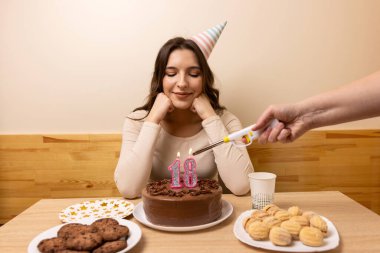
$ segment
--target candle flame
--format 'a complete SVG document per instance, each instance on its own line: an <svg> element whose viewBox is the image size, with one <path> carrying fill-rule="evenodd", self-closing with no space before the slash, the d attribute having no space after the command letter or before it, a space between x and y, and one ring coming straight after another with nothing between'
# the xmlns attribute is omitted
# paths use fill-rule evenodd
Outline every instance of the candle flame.
<svg viewBox="0 0 380 253"><path fill-rule="evenodd" d="M180 156L180 152L177 152L177 158L181 157Z"/></svg>
<svg viewBox="0 0 380 253"><path fill-rule="evenodd" d="M189 151L189 155L193 154L192 153L192 148L190 148Z"/></svg>

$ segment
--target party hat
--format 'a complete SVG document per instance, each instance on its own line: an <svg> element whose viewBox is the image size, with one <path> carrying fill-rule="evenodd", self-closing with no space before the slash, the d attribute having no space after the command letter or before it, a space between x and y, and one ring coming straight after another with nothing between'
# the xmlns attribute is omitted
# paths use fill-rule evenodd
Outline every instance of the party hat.
<svg viewBox="0 0 380 253"><path fill-rule="evenodd" d="M227 22L223 22L225 23L219 24L203 32L191 37L190 39L194 41L199 47L207 60L212 51L224 28L226 26Z"/></svg>

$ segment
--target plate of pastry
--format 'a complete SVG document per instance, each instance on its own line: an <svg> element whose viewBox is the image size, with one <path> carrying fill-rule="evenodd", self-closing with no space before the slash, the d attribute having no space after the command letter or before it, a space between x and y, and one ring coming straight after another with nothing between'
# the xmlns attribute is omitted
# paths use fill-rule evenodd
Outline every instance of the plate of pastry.
<svg viewBox="0 0 380 253"><path fill-rule="evenodd" d="M69 250L73 252L85 251L86 252L109 252L109 251L121 253L127 252L131 249L140 241L142 234L141 230L137 224L128 220L122 219L104 218L100 219L88 218L80 220L75 223L69 223L58 225L46 230L35 237L28 245L28 253L57 252L60 250Z"/></svg>
<svg viewBox="0 0 380 253"><path fill-rule="evenodd" d="M232 204L227 201L222 199L222 213L220 217L216 220L212 222L200 225L194 226L185 226L187 227L179 226L165 226L154 224L148 220L145 214L143 207L143 202L138 203L135 208L133 212L133 216L140 222L145 225L154 229L165 231L174 232L183 232L199 230L208 228L216 225L222 222L228 218L232 213L233 212L233 208Z"/></svg>
<svg viewBox="0 0 380 253"><path fill-rule="evenodd" d="M274 251L287 252L321 252L330 250L339 246L339 234L333 223L328 219L311 211L305 212L295 206L285 210L272 204L268 207L264 207L263 210L249 210L242 213L237 219L233 228L233 232L236 238L246 244L255 247Z"/></svg>
<svg viewBox="0 0 380 253"><path fill-rule="evenodd" d="M124 218L131 214L134 208L134 204L126 200L122 199L100 199L96 200L92 200L86 201L72 205L62 210L59 214L59 218L63 223L70 222L76 222L83 219L90 218Z"/></svg>

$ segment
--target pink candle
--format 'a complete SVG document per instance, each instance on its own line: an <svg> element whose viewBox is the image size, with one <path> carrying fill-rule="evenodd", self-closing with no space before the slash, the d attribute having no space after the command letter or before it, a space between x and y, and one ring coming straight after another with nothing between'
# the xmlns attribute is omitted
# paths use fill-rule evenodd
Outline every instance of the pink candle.
<svg viewBox="0 0 380 253"><path fill-rule="evenodd" d="M181 165L179 157L180 157L180 153L178 151L177 156L177 157L175 160L168 168L169 171L171 171L171 188L182 188L182 185L180 181L180 167Z"/></svg>
<svg viewBox="0 0 380 253"><path fill-rule="evenodd" d="M189 157L185 160L184 165L184 183L188 188L192 188L196 186L197 184L196 164L196 163L195 159L191 156L192 152L192 150L190 147L189 153Z"/></svg>

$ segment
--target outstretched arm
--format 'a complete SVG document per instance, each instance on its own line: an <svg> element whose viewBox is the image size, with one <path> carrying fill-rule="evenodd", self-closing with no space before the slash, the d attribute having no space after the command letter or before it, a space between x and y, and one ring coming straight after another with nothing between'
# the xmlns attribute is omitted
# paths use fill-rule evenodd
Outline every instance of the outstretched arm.
<svg viewBox="0 0 380 253"><path fill-rule="evenodd" d="M294 104L278 105L273 105L268 108L264 112L259 118L253 131L264 126L271 120L275 118L282 122L272 129L268 129L260 136L259 141L261 143L281 141L282 142L289 142L293 141L309 130L314 128L357 120L380 116L380 71L353 82L338 89L314 96Z"/></svg>

